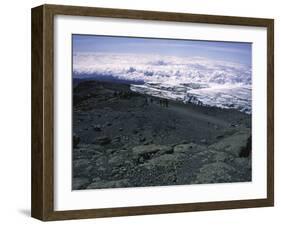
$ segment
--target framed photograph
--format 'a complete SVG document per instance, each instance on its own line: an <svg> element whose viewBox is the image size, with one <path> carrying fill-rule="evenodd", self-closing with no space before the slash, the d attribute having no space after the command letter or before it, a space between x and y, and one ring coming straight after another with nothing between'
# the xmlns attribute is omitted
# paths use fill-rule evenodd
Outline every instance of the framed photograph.
<svg viewBox="0 0 281 226"><path fill-rule="evenodd" d="M43 5L32 9L32 216L43 221L122 216L270 206L274 204L274 20L269 19L143 11L51 5Z"/></svg>

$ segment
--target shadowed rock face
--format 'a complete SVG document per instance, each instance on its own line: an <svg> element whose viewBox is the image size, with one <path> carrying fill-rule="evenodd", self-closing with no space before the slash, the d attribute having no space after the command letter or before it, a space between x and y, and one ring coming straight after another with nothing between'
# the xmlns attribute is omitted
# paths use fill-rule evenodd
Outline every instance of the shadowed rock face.
<svg viewBox="0 0 281 226"><path fill-rule="evenodd" d="M147 99L147 96L134 93L130 90L128 85L104 83L92 81L87 81L77 85L74 90L73 121L73 176L72 185L73 189L88 189L171 185L240 182L251 181L251 116L242 113L237 111L203 107L169 101L168 107L161 105L159 98Z"/></svg>
<svg viewBox="0 0 281 226"><path fill-rule="evenodd" d="M252 141L251 136L247 139L247 143L246 146L241 148L239 155L239 157L249 157L250 153L251 155L252 147Z"/></svg>

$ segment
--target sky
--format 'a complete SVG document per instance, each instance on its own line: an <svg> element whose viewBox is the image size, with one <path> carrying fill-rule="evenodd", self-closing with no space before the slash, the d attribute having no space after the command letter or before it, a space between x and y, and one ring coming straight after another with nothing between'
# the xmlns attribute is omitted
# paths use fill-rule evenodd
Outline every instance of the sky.
<svg viewBox="0 0 281 226"><path fill-rule="evenodd" d="M202 57L214 60L220 60L243 64L251 67L252 55L252 43L230 42L204 41L192 40L159 39L153 38L145 38L125 37L111 36L83 35L75 34L72 35L73 47L73 54L86 52L91 53L97 53L138 54L155 54L163 56L192 57Z"/></svg>

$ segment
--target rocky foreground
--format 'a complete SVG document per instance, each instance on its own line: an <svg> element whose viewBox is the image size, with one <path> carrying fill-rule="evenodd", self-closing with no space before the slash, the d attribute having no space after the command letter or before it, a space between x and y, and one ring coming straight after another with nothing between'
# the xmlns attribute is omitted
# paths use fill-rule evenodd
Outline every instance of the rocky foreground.
<svg viewBox="0 0 281 226"><path fill-rule="evenodd" d="M84 81L75 86L73 94L73 186L74 190L83 189L152 186L193 184L239 182L251 181L251 116L234 110L224 110L215 108L195 106L191 104L184 104L138 94L131 91L128 85L106 83L91 81Z"/></svg>

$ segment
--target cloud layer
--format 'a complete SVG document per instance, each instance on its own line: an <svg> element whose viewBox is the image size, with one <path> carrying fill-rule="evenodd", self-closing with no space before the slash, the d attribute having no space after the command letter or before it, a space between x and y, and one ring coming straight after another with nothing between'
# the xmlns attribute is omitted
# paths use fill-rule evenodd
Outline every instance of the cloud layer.
<svg viewBox="0 0 281 226"><path fill-rule="evenodd" d="M93 77L97 75L106 77L109 76L119 79L132 81L155 82L183 83L188 82L206 83L227 84L251 84L251 69L249 66L230 62L219 61L198 57L192 57L194 58L153 55L116 54L98 53L77 53L73 55L73 67L74 77Z"/></svg>

